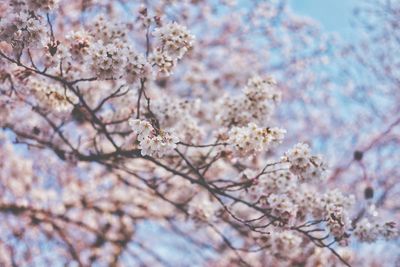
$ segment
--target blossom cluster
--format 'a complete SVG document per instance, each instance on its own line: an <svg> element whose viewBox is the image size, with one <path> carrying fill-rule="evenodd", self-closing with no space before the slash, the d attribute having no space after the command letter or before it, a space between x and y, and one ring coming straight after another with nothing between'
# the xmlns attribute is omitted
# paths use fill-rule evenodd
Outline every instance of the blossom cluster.
<svg viewBox="0 0 400 267"><path fill-rule="evenodd" d="M14 11L18 12L22 10L28 10L37 12L38 11L40 12L45 11L45 12L53 9L57 7L59 0L11 0L9 4L12 7Z"/></svg>
<svg viewBox="0 0 400 267"><path fill-rule="evenodd" d="M11 10L7 11L5 16L0 18L0 41L5 41L11 45L15 54L20 54L24 48L35 47L41 46L43 41L47 38L45 34L47 31L44 16L44 12L48 12L57 7L58 0L11 0L9 4Z"/></svg>
<svg viewBox="0 0 400 267"><path fill-rule="evenodd" d="M279 170L281 171L276 171L265 174L262 179L258 182L259 187L264 193L267 192L273 192L284 193L294 189L297 186L298 182L297 176L293 175L290 171L284 170Z"/></svg>
<svg viewBox="0 0 400 267"><path fill-rule="evenodd" d="M176 64L177 60L181 59L187 51L193 47L194 36L189 33L186 27L175 22L171 23L168 23L162 26L163 27L156 28L153 34L156 39L158 45L154 53L150 57L150 62L158 68L160 72L168 76L172 73L173 68Z"/></svg>
<svg viewBox="0 0 400 267"><path fill-rule="evenodd" d="M89 47L89 58L91 62L91 66L97 77L101 79L117 79L122 77L130 83L134 83L137 79L149 76L152 72L152 66L157 67L153 71L157 70L162 73L167 75L171 74L173 68L177 62L193 45L194 36L189 33L185 27L176 23L169 23L154 30L153 34L158 45L148 58L143 54L135 50L128 42L128 36L121 25L107 23L103 17L99 17L94 24L94 28L89 33L94 41L91 45L87 40L83 39L84 48ZM146 54L152 52L148 50Z"/></svg>
<svg viewBox="0 0 400 267"><path fill-rule="evenodd" d="M310 149L308 145L303 143L299 143L286 153L285 154L284 160L290 163L290 169L294 174L298 175L301 179L306 180L313 181L324 178L323 174L326 168L325 164L322 160L320 156L312 156L310 153Z"/></svg>
<svg viewBox="0 0 400 267"><path fill-rule="evenodd" d="M217 119L223 126L234 125L242 126L252 122L262 125L267 121L272 113L274 105L280 101L281 94L277 88L276 82L271 78L264 79L258 76L253 76L248 82L246 87L242 90L242 94L235 96L225 96L218 102L217 107L218 111L217 115Z"/></svg>
<svg viewBox="0 0 400 267"><path fill-rule="evenodd" d="M144 55L137 52L130 48L128 48L127 56L128 60L125 67L125 78L128 83L134 83L137 79L142 78L143 78L149 75L150 71L150 66L146 59Z"/></svg>
<svg viewBox="0 0 400 267"><path fill-rule="evenodd" d="M234 127L228 132L229 137L227 141L231 146L234 152L235 152L239 155L244 156L260 151L265 150L267 146L281 143L286 132L285 130L278 128L262 128L258 127L255 123L250 123L246 126L240 127Z"/></svg>
<svg viewBox="0 0 400 267"><path fill-rule="evenodd" d="M297 214L297 205L293 202L294 201L287 196L289 195L283 194L272 194L267 198L268 205L272 210L272 214L275 216L282 218L284 221L288 221L292 218L294 218Z"/></svg>
<svg viewBox="0 0 400 267"><path fill-rule="evenodd" d="M154 71L169 75L179 59L193 46L194 36L190 34L185 27L176 23L169 23L155 29L153 33L157 46L154 50L145 52L150 54L149 58L132 47L126 30L122 30L128 26L117 23L110 23L102 16L97 17L92 24L88 25L88 30L82 29L73 31L66 35L65 42L57 43L41 43L45 34L48 30L44 17L27 8L18 8L18 16L10 15L0 20L0 38L13 46L14 52L19 53L26 47L35 46L46 48L47 52L45 59L47 67L52 66L57 72L60 64L68 67L65 75L73 77L86 68L74 69L76 64L89 65L88 71L92 73L100 80L115 79L124 79L129 83L133 83L142 78L148 77ZM22 4L18 6L47 10L47 7L51 7L54 1L28 1L28 4ZM156 66L153 70L151 65Z"/></svg>
<svg viewBox="0 0 400 267"><path fill-rule="evenodd" d="M150 55L150 60L152 64L152 65L156 66L160 73L164 74L164 75L168 76L172 74L172 71L176 64L176 61L169 55L165 53L160 49L158 49Z"/></svg>
<svg viewBox="0 0 400 267"><path fill-rule="evenodd" d="M281 94L276 88L277 85L275 80L270 77L264 79L259 76L255 76L248 80L247 86L243 89L243 93L247 96L247 98L253 101L260 102L267 100L271 100L278 103L281 99Z"/></svg>
<svg viewBox="0 0 400 267"><path fill-rule="evenodd" d="M48 11L56 7L59 1L60 0L26 0L27 4L30 10L37 10ZM19 1L17 0L13 1L15 2Z"/></svg>
<svg viewBox="0 0 400 267"><path fill-rule="evenodd" d="M4 17L0 19L0 41L4 41L11 44L15 54L21 53L22 49L28 47L36 47L38 43L40 43L45 33L45 28L42 16L31 12L31 10L23 9L18 11L16 15L11 12Z"/></svg>
<svg viewBox="0 0 400 267"><path fill-rule="evenodd" d="M119 72L121 71L120 66L124 64L124 59L123 55L120 51L125 47L120 47L118 43L116 44L112 43L106 44L99 40L97 43L92 44L90 53L91 57L91 65L96 76L102 78L108 78L119 77Z"/></svg>
<svg viewBox="0 0 400 267"><path fill-rule="evenodd" d="M69 44L68 51L69 49L70 54L73 58L75 60L83 63L82 61L89 53L89 47L93 41L93 36L84 30L80 30L78 31L74 31L68 34L66 37Z"/></svg>
<svg viewBox="0 0 400 267"><path fill-rule="evenodd" d="M188 50L193 47L194 36L189 33L186 27L175 22L171 23L168 23L159 28L156 29L153 33L159 43L159 45L163 52L167 54L171 57L177 59L181 59Z"/></svg>
<svg viewBox="0 0 400 267"><path fill-rule="evenodd" d="M375 241L380 238L383 238L388 240L393 239L399 235L398 231L395 227L395 223L393 222L382 223L376 222L372 222L365 217L358 222L354 231L354 235L361 241L370 243Z"/></svg>
<svg viewBox="0 0 400 267"><path fill-rule="evenodd" d="M343 193L336 189L331 191L327 192L319 198L321 208L319 213L327 220L327 224L332 234L340 239L350 228L350 212L355 203L355 199L354 195L345 196Z"/></svg>
<svg viewBox="0 0 400 267"><path fill-rule="evenodd" d="M178 138L183 141L190 143L201 140L204 134L199 124L199 119L195 116L199 113L201 106L201 101L198 99L192 100L177 98L165 95L161 95L161 97L155 100L152 105L152 111L159 121L161 128L175 132Z"/></svg>
<svg viewBox="0 0 400 267"><path fill-rule="evenodd" d="M78 54L86 54L92 70L98 79L117 79L122 78L126 79L128 83L133 83L140 78L144 78L148 74L149 64L146 60L144 55L136 51L129 43L126 31L121 29L127 27L116 23L107 23L104 17L100 16L95 21L93 26L88 33L90 37L76 33L70 34L73 38L72 48L78 48Z"/></svg>
<svg viewBox="0 0 400 267"><path fill-rule="evenodd" d="M295 146L286 152L281 163L283 167L287 164L288 158L290 163L287 169L283 169L278 165L268 171L264 170L260 173L253 171L246 170L243 174L246 179L253 180L252 185L242 197L246 198L255 203L262 203L264 207L271 210L271 214L282 219L286 223L290 225L295 225L308 218L313 218L325 223L331 234L340 240L347 238L351 228L350 212L355 203L354 195L347 196L337 189L330 191L322 192L318 192L317 188L322 180L319 176L324 177L325 173L325 168L320 168L318 176L306 177L311 174L304 172L298 172L299 163L304 169L304 161L316 158L311 153L309 147L300 143ZM322 159L318 157L320 164L317 166L324 166ZM309 164L308 168L317 168Z"/></svg>
<svg viewBox="0 0 400 267"><path fill-rule="evenodd" d="M156 262L162 265L255 266L329 266L348 259L337 245L347 245L351 237L366 242L395 238L399 235L394 223L367 219L362 200L356 202L354 195L332 188L338 176L353 175L351 163L366 167L372 151L355 153L354 161L335 172L327 179L327 165L321 157L313 154L310 147L315 141L314 132L288 131L310 125L297 120L299 104L310 111L310 119L321 114L314 112L314 99L301 90L321 81L314 75L312 62L324 52L324 46L306 45L320 34L301 19L286 17L287 7L279 0L245 5L254 9L249 13L230 14L227 0L215 6L215 1L168 0L148 1L142 6L134 1L91 0L80 3L61 1L59 16L50 10L57 6L57 0L6 0L12 8L0 3L0 200L1 239L12 237L13 243L6 247L0 241L0 265L30 265L48 255L36 252L50 241L57 250L53 266L65 262L85 266L118 266L126 263L152 266ZM203 262L177 263L148 246L154 235L143 235L143 223L160 227L157 232L178 235L200 249L211 250L198 257ZM282 143L284 136L291 144L295 139L307 140L311 145L300 143L283 153L276 145ZM276 118L271 116L283 92L291 101ZM365 192L365 201L373 201L382 191L374 187ZM194 26L200 40L197 48L190 30L177 22ZM272 77L253 75L268 70L281 80L277 83ZM284 129L271 126L286 124L285 115L295 120ZM317 92L316 99L332 100ZM398 128L392 127L387 134L390 138ZM347 182L339 185L345 190L351 188ZM133 18L124 13L139 11ZM248 34L256 26L257 36ZM266 57L270 51L280 56ZM382 194L392 197L394 190ZM382 198L376 206L385 205ZM181 242L172 244L182 249ZM317 125L326 121L314 120ZM260 51L258 44L266 44ZM322 84L330 84L328 77Z"/></svg>
<svg viewBox="0 0 400 267"><path fill-rule="evenodd" d="M303 241L301 237L291 232L285 231L283 232L277 232L271 233L268 237L260 238L260 242L262 245L267 247L276 253L281 254L280 257L293 257L297 256L302 252L299 248L302 242Z"/></svg>
<svg viewBox="0 0 400 267"><path fill-rule="evenodd" d="M170 133L165 131L161 130L156 131L153 127L149 122L137 119L132 119L128 122L131 126L133 131L137 136L137 140L139 141L139 146L141 150L141 154L144 156L149 155L149 156L162 157L167 154L171 153L176 147L176 143L178 143L179 139Z"/></svg>
<svg viewBox="0 0 400 267"><path fill-rule="evenodd" d="M31 91L42 108L49 108L59 113L66 113L71 112L75 104L79 103L77 96L70 91L64 89L57 84L56 83L52 84L47 83L46 81L37 79L37 80L32 79L28 84Z"/></svg>

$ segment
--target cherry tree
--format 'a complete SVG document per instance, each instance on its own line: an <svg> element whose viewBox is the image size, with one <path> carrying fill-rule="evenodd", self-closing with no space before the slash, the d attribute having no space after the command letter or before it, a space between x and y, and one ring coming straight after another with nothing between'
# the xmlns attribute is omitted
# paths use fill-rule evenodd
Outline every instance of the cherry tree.
<svg viewBox="0 0 400 267"><path fill-rule="evenodd" d="M283 1L159 1L95 1L8 0L0 4L0 117L0 212L0 261L2 266L178 266L350 266L363 263L366 256L357 253L356 244L396 240L398 233L389 202L395 179L378 180L380 192L368 179L369 167L378 162L386 174L397 175L393 163L383 163L386 155L395 155L388 144L376 153L368 152L385 141L398 122L393 122L371 137L362 135L364 147L355 148L346 141L340 144L351 158L328 165L326 159L338 157L334 141L324 156L314 153L313 146L320 146L341 135L358 136L351 121L343 119L348 111L335 110L334 102L342 99L329 90L323 90L317 87L340 88L331 74L342 63L330 63L340 53L356 54L356 48L340 47L336 39L322 32L311 20L296 16ZM390 213L378 218L364 200L372 200L376 192L381 193L376 208ZM356 188L361 179L363 184L361 197ZM349 111L358 111L356 104Z"/></svg>

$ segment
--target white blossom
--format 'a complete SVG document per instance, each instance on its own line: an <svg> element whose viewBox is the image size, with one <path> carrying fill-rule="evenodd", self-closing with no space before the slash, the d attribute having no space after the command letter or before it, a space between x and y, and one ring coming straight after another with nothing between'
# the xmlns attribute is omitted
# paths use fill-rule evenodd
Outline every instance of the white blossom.
<svg viewBox="0 0 400 267"><path fill-rule="evenodd" d="M218 111L217 115L217 119L221 124L226 126L231 125L235 125L242 126L252 122L258 123L260 125L264 125L269 119L274 109L274 105L280 101L281 95L280 91L278 91L276 84L272 78L268 78L264 79L258 76L253 76L248 81L247 86L243 89L241 94L236 96L225 96L218 102L216 107Z"/></svg>
<svg viewBox="0 0 400 267"><path fill-rule="evenodd" d="M172 152L176 147L176 143L178 143L179 139L170 133L165 131L159 130L157 134L153 126L149 122L136 119L132 119L128 122L131 125L132 129L137 135L137 139L139 142L139 146L141 150L141 154L144 156L148 155L150 156L161 157Z"/></svg>
<svg viewBox="0 0 400 267"><path fill-rule="evenodd" d="M295 217L297 212L297 205L285 194L272 194L268 197L267 201L269 205L269 206L272 210L272 214L285 220L289 220L291 218Z"/></svg>
<svg viewBox="0 0 400 267"><path fill-rule="evenodd" d="M125 77L127 81L127 82L132 83L136 81L138 79L146 77L151 71L151 68L144 55L140 54L136 52L131 48L128 48L125 70Z"/></svg>
<svg viewBox="0 0 400 267"><path fill-rule="evenodd" d="M151 64L157 67L158 71L167 76L171 75L174 67L176 64L176 62L171 56L159 49L157 49L154 53L150 55L149 60Z"/></svg>
<svg viewBox="0 0 400 267"><path fill-rule="evenodd" d="M28 0L27 3L29 9L34 10L39 10L48 11L56 7L59 1L60 0Z"/></svg>
<svg viewBox="0 0 400 267"><path fill-rule="evenodd" d="M159 28L156 28L153 34L156 38L159 43L160 47L162 47L162 51L172 58L177 59L181 59L188 50L193 47L194 36L190 34L186 27L175 22L171 23L168 23Z"/></svg>
<svg viewBox="0 0 400 267"><path fill-rule="evenodd" d="M308 145L303 143L297 144L291 149L285 153L284 160L290 163L290 169L294 174L298 175L304 181L315 181L320 180L325 178L325 173L326 165L319 156L314 156L310 154L310 149Z"/></svg>
<svg viewBox="0 0 400 267"><path fill-rule="evenodd" d="M124 66L125 62L124 53L124 47L120 47L112 43L108 44L104 44L102 41L98 41L90 47L90 51L91 67L99 79L115 78L119 78L121 71L121 66Z"/></svg>
<svg viewBox="0 0 400 267"><path fill-rule="evenodd" d="M16 53L20 53L23 48L30 47L36 47L41 45L41 40L45 32L45 27L42 16L36 15L28 10L25 9L15 14L9 14L5 17L0 19L0 40L5 41L11 45Z"/></svg>
<svg viewBox="0 0 400 267"><path fill-rule="evenodd" d="M271 100L275 102L279 102L281 99L281 94L276 87L276 81L269 77L265 79L262 78L258 76L253 76L248 82L246 87L242 90L247 97L248 98L253 101L260 102L266 100Z"/></svg>
<svg viewBox="0 0 400 267"><path fill-rule="evenodd" d="M366 218L362 218L357 224L355 229L353 233L359 240L370 243L375 241L380 238L390 239L394 238L398 235L399 231L395 228L395 224L391 222L386 223L372 222Z"/></svg>
<svg viewBox="0 0 400 267"><path fill-rule="evenodd" d="M282 143L283 137L286 132L285 130L277 128L259 128L255 123L250 123L246 126L242 127L234 127L228 132L229 137L227 141L231 146L234 151L240 155L249 155L249 154L261 151L265 149L272 144L277 144Z"/></svg>
<svg viewBox="0 0 400 267"><path fill-rule="evenodd" d="M49 107L51 111L60 112L68 112L72 111L75 103L76 105L79 101L76 95L75 95L70 91L63 88L58 85L60 84L49 84L42 80L32 80L29 84L30 88L42 107Z"/></svg>

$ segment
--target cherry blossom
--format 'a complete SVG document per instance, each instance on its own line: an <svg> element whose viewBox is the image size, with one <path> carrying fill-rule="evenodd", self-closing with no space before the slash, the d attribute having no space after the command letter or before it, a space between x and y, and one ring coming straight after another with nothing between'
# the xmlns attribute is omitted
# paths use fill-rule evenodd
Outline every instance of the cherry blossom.
<svg viewBox="0 0 400 267"><path fill-rule="evenodd" d="M365 242L373 248L394 246L398 239L398 178L399 119L393 117L399 109L397 61L383 50L397 51L397 5L379 7L375 14L386 26L370 30L366 47L363 42L348 46L322 30L311 19L297 16L285 1L189 1L127 1L5 0L0 6L0 266L61 265L98 266L372 266L377 257L364 251ZM360 67L371 80L361 81L350 73L353 66ZM382 262L388 267L396 260L389 254ZM383 36L384 48L374 46L375 40ZM359 57L363 49L372 57ZM380 8L390 15L381 18ZM342 60L357 61L351 65Z"/></svg>

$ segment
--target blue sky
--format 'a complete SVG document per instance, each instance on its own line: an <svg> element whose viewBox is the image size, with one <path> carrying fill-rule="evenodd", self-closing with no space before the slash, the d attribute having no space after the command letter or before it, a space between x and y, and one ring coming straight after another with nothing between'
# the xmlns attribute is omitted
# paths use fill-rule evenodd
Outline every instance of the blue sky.
<svg viewBox="0 0 400 267"><path fill-rule="evenodd" d="M357 0L289 0L290 5L295 13L302 15L309 16L316 20L321 24L322 28L330 32L336 32L340 34L343 38L350 38L354 32L351 27L351 22L353 15L353 10L356 5L361 3L363 1Z"/></svg>

